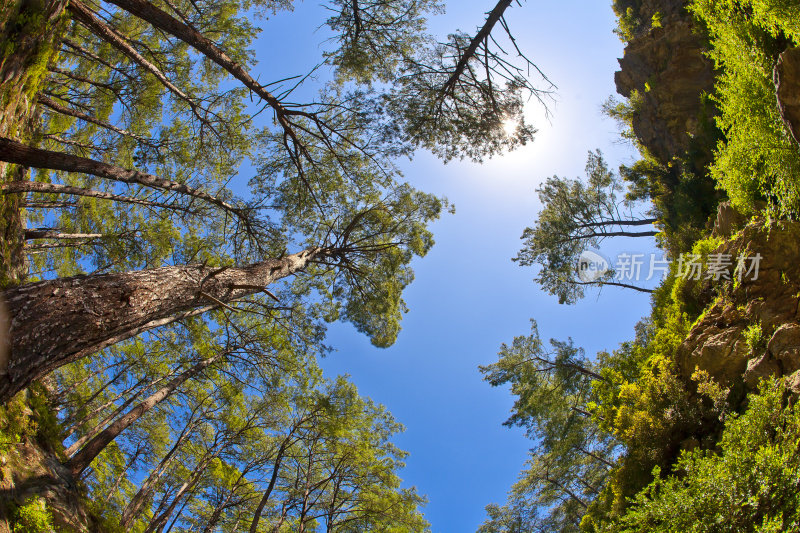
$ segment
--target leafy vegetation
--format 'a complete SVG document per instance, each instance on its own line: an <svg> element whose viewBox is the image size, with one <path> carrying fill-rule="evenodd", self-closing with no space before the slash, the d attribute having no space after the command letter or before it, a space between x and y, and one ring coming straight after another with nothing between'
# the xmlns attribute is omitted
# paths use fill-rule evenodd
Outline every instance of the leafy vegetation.
<svg viewBox="0 0 800 533"><path fill-rule="evenodd" d="M800 9L795 2L774 0L730 1L715 2L699 0L692 4L692 10L707 26L712 42L711 56L720 72L715 100L720 111L718 123L726 138L718 144L711 172L737 208L746 213L759 211L759 202L767 202L780 216L796 215L800 202L800 190L797 179L800 174L800 155L792 138L781 121L775 101L775 86L773 82L773 70L778 54L787 47L800 44Z"/></svg>
<svg viewBox="0 0 800 533"><path fill-rule="evenodd" d="M53 531L52 517L50 513L47 509L45 501L40 498L34 498L17 509L16 512L15 523L12 530L13 533L45 533Z"/></svg>
<svg viewBox="0 0 800 533"><path fill-rule="evenodd" d="M800 503L796 489L800 468L800 455L796 445L800 432L800 409L797 403L787 401L788 394L781 381L763 381L760 394L751 394L746 412L727 421L716 451L697 449L683 453L674 467L675 475L663 476L657 468L654 481L635 497L629 511L610 531L721 531L744 531L763 532L796 531L800 520Z"/></svg>
<svg viewBox="0 0 800 533"><path fill-rule="evenodd" d="M446 201L406 185L396 163L422 147L443 159L482 159L530 142L536 130L523 119L525 96L545 100L551 87L546 77L534 86L526 72L539 70L517 47L504 15L513 2L498 2L474 34L455 32L440 43L426 33L426 17L443 9L437 0L331 1L326 26L335 35L321 52L319 68L330 83L308 89L314 75L262 84L254 74L255 17L292 9L290 0L111 1L4 3L0 35L2 201L3 293L18 320L11 341L15 359L0 368L0 452L4 457L3 482L32 497L7 506L13 532L51 531L67 522L65 504L51 494L76 494L90 528L112 531L359 531L423 532L430 528L421 511L426 499L399 479L406 454L392 443L403 426L343 377L325 378L316 361L330 350L323 342L327 322L346 320L381 348L395 342L406 307L402 292L413 280L412 262L434 246L429 225L450 207ZM497 362L480 369L491 386L510 385L515 402L507 425L523 427L533 444L528 462L504 505L489 505L481 533L545 531L798 531L800 407L782 381L763 381L761 391L747 396L705 371L679 368L678 355L688 336L717 296L705 283L682 276L675 261L667 279L652 294L652 312L617 350L588 356L570 340L542 342L537 326L501 348ZM777 114L772 73L779 52L800 42L800 6L789 0L695 0L688 6L707 32L718 76L715 94L702 95L698 129L682 152L659 160L635 137L634 120L660 86L650 78L621 104L610 100L605 111L625 125L623 136L639 144L642 159L613 173L599 152L589 152L585 181L551 177L538 191L544 209L525 233L519 264L540 267L535 280L563 303L577 303L587 285L615 284L612 271L590 282L577 277L576 263L585 251L615 237L654 237L670 258L690 251L704 262L724 243L710 234L709 218L726 195L740 212L794 218L800 213L800 154ZM615 0L619 36L625 41L665 32L671 18L637 0ZM756 354L768 344L760 321L735 334ZM247 163L257 170L247 186L234 192L229 180ZM23 274L11 267L21 249L31 267Z"/></svg>
<svg viewBox="0 0 800 533"><path fill-rule="evenodd" d="M658 233L652 226L658 219L640 216L641 206L623 195L623 185L619 177L609 170L600 152L589 152L586 167L587 181L563 179L555 175L536 190L543 207L534 226L525 229L522 236L524 245L514 260L522 266L541 266L535 280L545 291L558 297L560 303L573 304L584 296L586 286L619 285L648 292L644 289L614 281L614 270L610 268L605 272L598 272L596 279L581 279L575 268L583 253L599 246L602 241L615 237L653 237Z"/></svg>
<svg viewBox="0 0 800 533"><path fill-rule="evenodd" d="M427 33L427 17L442 10L439 1L402 0L325 3L326 24L333 37L322 46L317 68L288 79L271 72L253 73L258 25L293 7L290 0L111 1L98 3L47 1L4 3L0 10L0 72L4 118L0 132L3 210L22 222L2 234L3 257L19 252L24 269L3 271L4 297L15 320L11 340L13 360L0 363L3 452L32 458L28 469L18 461L7 469L16 494L47 494L47 508L23 501L13 527L24 531L66 526L76 515L92 531L373 531L418 532L430 529L420 510L426 501L398 477L406 454L391 443L402 428L383 407L361 397L347 378L324 379L316 360L330 350L323 342L327 322L347 320L382 348L395 342L406 307L402 292L414 278L410 264L434 245L428 225L449 208L448 202L405 184L396 162L423 147L441 157L479 160L529 142L535 130L521 114L525 98L548 93L530 82L528 58L506 54L515 44L504 14L511 3L499 2L473 36L460 31L439 42ZM247 165L256 169L250 183L229 183ZM4 112L18 100L26 103L20 113ZM170 279L192 292L181 296Z"/></svg>
<svg viewBox="0 0 800 533"><path fill-rule="evenodd" d="M800 531L797 494L800 458L797 447L800 417L796 388L786 387L787 378L762 380L759 391L744 388L742 375L723 379L706 370L683 368L687 339L699 338L698 323L725 332L726 324L709 325L702 320L712 306L733 308L724 292L741 287L736 278L713 289L708 280L681 275L679 254L689 253L705 266L712 254L726 249L723 235L711 234L710 218L719 200L727 196L740 213L793 219L797 216L800 151L779 117L772 71L781 51L799 44L800 10L796 2L773 0L692 1L687 5L710 35L710 54L718 70L715 94L702 95L707 111L687 151L663 162L647 152L633 130L634 117L643 109L649 84L623 101L608 100L605 111L624 126L623 136L638 145L643 159L619 171L627 184L626 201L649 200L660 230L657 242L673 260L668 278L652 293L652 314L637 325L635 338L612 352L589 357L571 343L551 341L553 350L545 350L537 329L500 350L498 362L482 369L491 385L509 384L516 399L509 423L525 427L533 444L530 457L504 505L489 505L481 533L514 533L523 531L600 532L666 531ZM558 195L550 193L521 253L527 264L540 265L543 273L560 272L562 282L576 275L577 256L585 249L573 229L585 221L585 210L554 218L555 199L580 198L590 204L602 188L566 183ZM613 5L619 21L618 33L624 42L638 39L646 29L666 24L660 13L645 14L641 2L616 1ZM754 361L765 355L772 330L766 330L758 316L752 316L734 332ZM571 251L553 255L551 242L568 242ZM555 190L555 177L541 191Z"/></svg>

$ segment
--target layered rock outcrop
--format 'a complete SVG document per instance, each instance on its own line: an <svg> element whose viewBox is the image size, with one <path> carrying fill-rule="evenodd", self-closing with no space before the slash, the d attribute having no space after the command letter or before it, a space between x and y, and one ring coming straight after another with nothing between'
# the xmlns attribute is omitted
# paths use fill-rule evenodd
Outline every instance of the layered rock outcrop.
<svg viewBox="0 0 800 533"><path fill-rule="evenodd" d="M642 21L642 27L626 46L623 58L619 59L620 69L615 75L617 92L629 99L636 90L639 96L632 121L632 128L638 140L656 159L665 164L689 149L692 138L700 133L704 116L710 114L701 95L713 93L714 81L713 63L704 55L707 49L707 39L698 29L692 17L685 9L686 2L670 0L643 0L637 16Z"/></svg>
<svg viewBox="0 0 800 533"><path fill-rule="evenodd" d="M696 369L705 370L716 382L729 387L743 385L751 390L756 387L760 378L770 376L787 376L791 386L800 392L800 222L785 221L751 223L714 252L729 257L735 263L737 257L758 258L758 272L752 271L743 275L740 281L736 275L715 288L720 294L695 324L676 355L679 369L684 380L690 382ZM705 281L706 289L711 289L711 282ZM747 262L749 270L752 262Z"/></svg>

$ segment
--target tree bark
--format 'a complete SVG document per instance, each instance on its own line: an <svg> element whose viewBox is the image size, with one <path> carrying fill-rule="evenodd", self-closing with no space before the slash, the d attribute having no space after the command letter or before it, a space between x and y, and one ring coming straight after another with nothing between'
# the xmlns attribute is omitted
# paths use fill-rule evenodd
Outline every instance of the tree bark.
<svg viewBox="0 0 800 533"><path fill-rule="evenodd" d="M24 240L49 239L80 240L83 239L97 239L105 237L105 234L83 233L64 233L54 229L48 228L39 228L35 229L28 229L24 231Z"/></svg>
<svg viewBox="0 0 800 533"><path fill-rule="evenodd" d="M180 434L171 448L159 463L142 483L137 492L129 502L123 511L120 521L120 526L123 531L129 529L133 521L139 514L142 507L169 466L174 459L182 444L190 437L191 433L201 420L203 415L196 419L194 417L196 411L194 411L191 418L184 427Z"/></svg>
<svg viewBox="0 0 800 533"><path fill-rule="evenodd" d="M60 194L95 198L124 203L128 203L157 208L161 208L184 212L193 213L191 209L170 203L160 202L126 196L95 190L58 184L29 181L15 181L0 185L0 191L5 193L28 192ZM40 207L44 208L55 207L73 207L77 204L55 203L49 204L45 202L30 202L25 204L25 207Z"/></svg>
<svg viewBox="0 0 800 533"><path fill-rule="evenodd" d="M88 432L80 437L71 445L64 450L64 455L69 459L82 448L84 444L93 438L98 434L109 424L115 419L126 409L132 404L139 399L148 388L159 381L149 383L141 389L126 399L122 404L118 406L101 420L96 423ZM145 379L141 379L133 388L142 384ZM68 434L64 439L68 438ZM91 417L87 417L89 420Z"/></svg>
<svg viewBox="0 0 800 533"><path fill-rule="evenodd" d="M232 301L265 291L271 283L299 272L313 260L333 253L316 247L277 259L271 259L239 268L213 268L200 265L173 266L121 273L70 277L33 283L4 291L1 295L6 301L11 319L11 359L4 375L0 375L0 403L4 403L34 380L42 377L59 367L96 352L110 345L148 330L192 315L222 306Z"/></svg>
<svg viewBox="0 0 800 533"><path fill-rule="evenodd" d="M47 69L41 67L48 65L57 53L64 24L63 13L68 0L4 0L0 5L0 49L4 50L0 66L0 136L26 141L35 127L37 113L37 97L46 79ZM6 197L0 205L0 286L5 287L19 283L27 275L27 265L22 236L26 222L20 215L20 204L23 199L22 195L13 194ZM6 161L0 161L0 182L22 179L27 170L20 167L12 168ZM0 354L0 369L7 364L5 354Z"/></svg>
<svg viewBox="0 0 800 533"><path fill-rule="evenodd" d="M183 384L200 373L223 356L224 351L198 363L188 370L175 377L163 387L154 393L127 412L124 416L115 421L84 445L65 465L70 471L77 478L105 448L121 433L158 404L168 398Z"/></svg>
<svg viewBox="0 0 800 533"><path fill-rule="evenodd" d="M160 178L150 174L74 155L36 148L5 138L0 137L0 161L4 161L30 167L88 174L118 182L141 185L150 188L171 191L195 198L216 206L229 213L241 219L245 224L249 224L248 216L245 211L215 196L181 183Z"/></svg>

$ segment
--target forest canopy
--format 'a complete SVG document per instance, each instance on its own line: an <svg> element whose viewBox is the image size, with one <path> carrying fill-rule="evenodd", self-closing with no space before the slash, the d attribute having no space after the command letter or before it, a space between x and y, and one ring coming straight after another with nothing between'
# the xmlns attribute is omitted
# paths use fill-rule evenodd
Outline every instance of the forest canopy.
<svg viewBox="0 0 800 533"><path fill-rule="evenodd" d="M391 443L401 427L384 408L361 396L346 378L323 378L317 359L331 351L323 339L328 322L347 321L381 348L395 343L406 307L402 292L413 279L412 260L425 255L434 243L429 224L450 208L446 200L408 186L397 163L422 148L447 161L458 157L479 161L529 143L536 132L521 112L527 98L545 98L552 85L515 46L505 11L522 3L503 0L476 14L475 32L455 31L440 41L428 32L427 19L444 9L436 0L332 1L325 3L327 40L318 51L318 66L287 78L262 67L257 37L275 15L291 13L292 1L46 0L2 4L0 170L4 218L2 295L11 317L10 356L0 360L3 452L13 459L17 487L5 513L15 528L159 531L424 531L423 498L398 478L405 454ZM25 465L33 449L48 466L54 493L75 493L76 501L43 500L45 492Z"/></svg>

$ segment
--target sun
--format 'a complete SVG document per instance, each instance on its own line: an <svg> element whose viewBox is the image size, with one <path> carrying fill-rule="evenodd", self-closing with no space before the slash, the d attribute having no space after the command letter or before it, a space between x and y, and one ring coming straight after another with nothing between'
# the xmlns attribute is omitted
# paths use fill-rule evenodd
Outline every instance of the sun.
<svg viewBox="0 0 800 533"><path fill-rule="evenodd" d="M518 129L519 125L518 120L513 117L509 117L502 121L502 126L506 136L509 137L513 137L516 133Z"/></svg>

